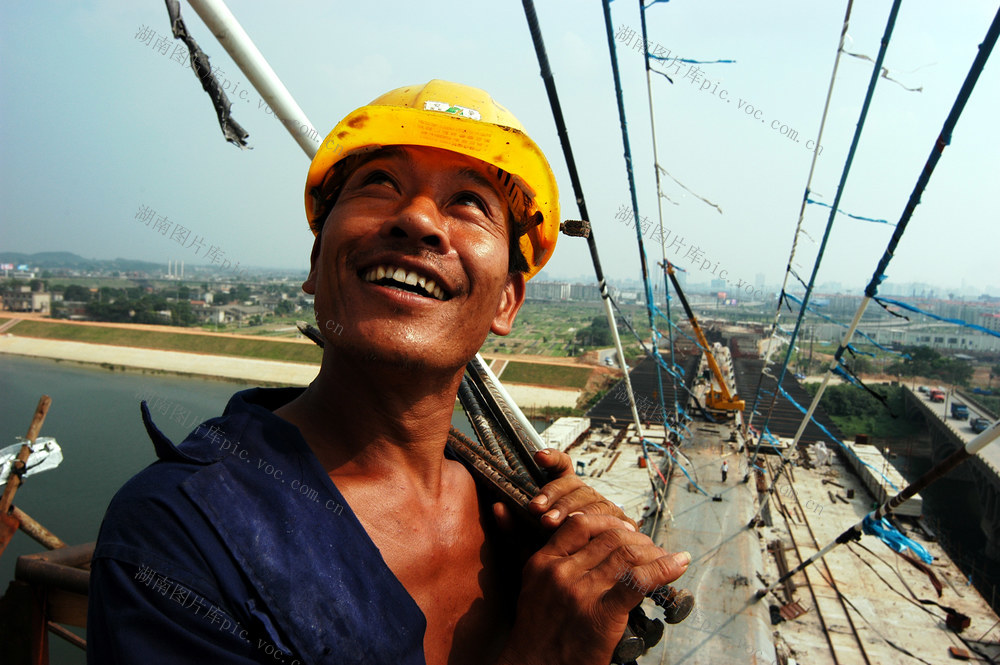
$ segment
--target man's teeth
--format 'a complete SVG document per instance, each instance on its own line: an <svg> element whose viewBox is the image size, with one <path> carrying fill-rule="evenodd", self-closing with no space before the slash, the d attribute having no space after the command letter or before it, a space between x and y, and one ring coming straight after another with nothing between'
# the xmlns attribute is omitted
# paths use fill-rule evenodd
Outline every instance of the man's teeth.
<svg viewBox="0 0 1000 665"><path fill-rule="evenodd" d="M386 279L410 286L417 286L428 294L439 300L445 300L445 295L442 289L433 281L412 271L407 271L401 268L392 266L379 266L368 271L364 277L365 281L375 282Z"/></svg>

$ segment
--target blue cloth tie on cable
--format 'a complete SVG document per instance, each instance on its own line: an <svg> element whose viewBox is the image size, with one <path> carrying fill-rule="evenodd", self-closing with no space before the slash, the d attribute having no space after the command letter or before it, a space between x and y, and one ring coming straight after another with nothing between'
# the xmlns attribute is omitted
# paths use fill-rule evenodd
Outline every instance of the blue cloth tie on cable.
<svg viewBox="0 0 1000 665"><path fill-rule="evenodd" d="M865 333L859 330L855 330L855 334L863 337L880 350L908 359L911 357L908 354L893 350L883 346L877 342L871 337ZM829 316L818 311L811 306L806 306L807 311L815 314L828 321L846 329L848 325L838 321ZM789 293L783 293L784 297L801 306L802 300ZM855 348L854 350L860 352Z"/></svg>
<svg viewBox="0 0 1000 665"><path fill-rule="evenodd" d="M784 459L784 455L782 454L780 449L777 444L780 443L768 429L765 429L763 433L764 438L774 449L778 454L781 459Z"/></svg>
<svg viewBox="0 0 1000 665"><path fill-rule="evenodd" d="M849 343L846 348L855 354L861 354L874 358L877 356L873 353L861 350Z"/></svg>
<svg viewBox="0 0 1000 665"><path fill-rule="evenodd" d="M644 446L648 445L666 452L675 463L692 485L706 496L710 496L710 494L697 483L690 475L684 467L676 458L670 450L653 442L646 439L642 440Z"/></svg>
<svg viewBox="0 0 1000 665"><path fill-rule="evenodd" d="M969 328L1000 338L1000 332L994 331L978 325L969 323L960 319L943 317L921 309L907 303L880 296L875 298L876 301L884 305L887 303L897 306L912 312L920 314L939 321L950 323Z"/></svg>
<svg viewBox="0 0 1000 665"><path fill-rule="evenodd" d="M836 212L858 220L889 225L893 225L888 220L882 219L872 218L851 214L837 208ZM832 205L809 198L805 199L808 204L820 205L832 210Z"/></svg>
<svg viewBox="0 0 1000 665"><path fill-rule="evenodd" d="M919 544L903 535L897 530L892 525L887 519L883 518L876 523L870 514L864 518L862 526L864 533L875 536L896 552L903 552L908 549L925 563L930 564L933 560L933 556Z"/></svg>

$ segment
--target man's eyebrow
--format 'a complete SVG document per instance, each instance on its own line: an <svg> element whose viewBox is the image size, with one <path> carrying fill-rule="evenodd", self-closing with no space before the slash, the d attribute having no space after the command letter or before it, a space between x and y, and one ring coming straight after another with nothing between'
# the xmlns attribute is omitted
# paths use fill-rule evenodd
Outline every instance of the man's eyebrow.
<svg viewBox="0 0 1000 665"><path fill-rule="evenodd" d="M479 186L487 188L495 193L502 204L507 200L500 191L495 183L480 172L471 167L463 167L457 174L471 180Z"/></svg>
<svg viewBox="0 0 1000 665"><path fill-rule="evenodd" d="M406 150L400 146L388 146L390 147L381 148L374 152L361 164L357 167L365 166L368 162L379 160L385 158L389 159L394 158L399 158L406 162L407 167L412 167L412 160Z"/></svg>

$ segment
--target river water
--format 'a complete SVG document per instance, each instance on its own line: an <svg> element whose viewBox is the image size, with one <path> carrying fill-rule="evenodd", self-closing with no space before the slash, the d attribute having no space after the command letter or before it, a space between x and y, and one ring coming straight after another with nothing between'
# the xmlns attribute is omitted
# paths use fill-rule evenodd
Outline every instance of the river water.
<svg viewBox="0 0 1000 665"><path fill-rule="evenodd" d="M47 393L53 400L40 435L55 437L63 450L64 460L59 468L27 478L14 503L70 545L95 541L104 512L116 490L141 469L155 461L154 449L142 425L139 410L139 399L147 399L156 423L166 435L177 443L202 420L221 414L232 393L254 385L202 378L186 378L163 373L123 372L65 362L0 355L0 448L15 444L17 436L25 435L40 396ZM40 552L43 548L21 532L16 534L0 560L0 585L4 591L14 574L15 560L19 555ZM50 638L52 664L82 665L86 662L81 652L54 636ZM471 430L463 413L457 409L452 423L471 436ZM534 423L539 431L545 424L540 420Z"/></svg>

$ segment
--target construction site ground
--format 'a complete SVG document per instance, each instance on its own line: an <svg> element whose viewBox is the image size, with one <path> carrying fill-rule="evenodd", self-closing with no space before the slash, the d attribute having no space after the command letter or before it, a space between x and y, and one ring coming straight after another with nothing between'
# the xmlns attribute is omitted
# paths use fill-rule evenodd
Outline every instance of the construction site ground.
<svg viewBox="0 0 1000 665"><path fill-rule="evenodd" d="M735 663L773 663L775 658L766 604L753 602L753 595L759 586L754 573L762 568L760 541L756 533L746 527L755 509L753 485L741 483L739 458L736 454L738 443L730 443L728 426L692 422L693 443L682 448L690 463L684 466L695 481L708 495L696 490L683 472L675 467L668 494L669 510L654 536L655 542L670 551L689 551L693 560L688 570L674 585L689 589L696 597L696 608L684 622L666 627L663 640L638 660L641 665L713 665ZM728 482L722 483L721 466L723 460L729 460ZM659 616L649 600L646 615Z"/></svg>
<svg viewBox="0 0 1000 665"><path fill-rule="evenodd" d="M896 520L906 535L925 548L935 559L928 567L943 586L940 597L928 576L872 535L834 548L822 559L791 578L791 597L780 587L759 602L766 606L784 606L788 617L804 610L803 614L773 626L777 648L799 664L824 665L937 663L956 662L948 652L951 646L965 650L978 661L973 648L993 658L1000 656L1000 630L995 613L937 543L933 541L907 517ZM770 584L780 576L774 555L780 546L789 570L838 537L875 507L874 499L842 459L835 456L829 465L818 469L790 464L776 486L766 513L771 526L760 527L763 547L776 542L764 557L764 577ZM945 625L946 610L932 604L922 604L916 599L931 600L970 617L970 625L959 635ZM776 455L761 455L768 483L781 462ZM748 486L756 485L752 476Z"/></svg>
<svg viewBox="0 0 1000 665"><path fill-rule="evenodd" d="M744 483L748 468L747 455L737 452L740 441L731 442L729 426L692 422L692 439L682 449L688 459L684 468L711 497L697 491L681 470L675 467L668 496L669 510L653 539L669 551L688 550L692 555L692 566L675 585L693 591L697 608L684 622L666 627L663 640L638 661L640 665L762 664L877 665L960 662L950 655L949 646L969 652L972 662L990 662L976 654L1000 658L1000 626L996 615L940 547L907 518L899 520L905 534L927 549L935 560L928 566L943 586L940 598L927 575L873 536L838 547L791 580L789 597L783 586L757 602L755 593L780 577L775 550L782 549L785 570L791 569L858 521L874 507L873 499L855 475L836 455L830 465L821 469L789 464L795 484L789 484L787 469L764 513L766 524L750 530L746 526L760 505L754 474ZM913 596L951 608L970 618L970 624L960 635L947 627L944 608L914 600ZM769 482L780 461L776 454L760 455L757 461ZM772 625L771 606L790 617ZM730 460L728 480L722 484L720 467L724 459ZM660 616L655 607L646 600L648 616Z"/></svg>

